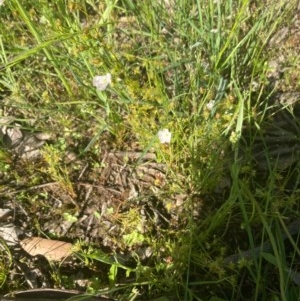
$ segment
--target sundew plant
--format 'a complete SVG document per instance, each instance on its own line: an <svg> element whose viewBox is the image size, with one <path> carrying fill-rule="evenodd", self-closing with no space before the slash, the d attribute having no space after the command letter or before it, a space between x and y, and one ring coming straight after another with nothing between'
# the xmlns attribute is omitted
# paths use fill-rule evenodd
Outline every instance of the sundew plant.
<svg viewBox="0 0 300 301"><path fill-rule="evenodd" d="M0 180L1 208L14 211L0 218L1 261L9 254L9 264L0 264L1 293L44 287L72 289L95 295L101 294L118 300L298 300L299 292L299 192L299 136L298 107L300 82L299 77L299 5L297 1L223 0L157 0L153 1L109 0L55 0L51 1L3 0L0 4ZM67 241L74 245L74 255L70 261L50 263L42 256L49 268L46 272L30 254L23 254L17 245L7 244L6 223L19 229L26 236ZM34 282L26 276L35 266L40 272Z"/></svg>

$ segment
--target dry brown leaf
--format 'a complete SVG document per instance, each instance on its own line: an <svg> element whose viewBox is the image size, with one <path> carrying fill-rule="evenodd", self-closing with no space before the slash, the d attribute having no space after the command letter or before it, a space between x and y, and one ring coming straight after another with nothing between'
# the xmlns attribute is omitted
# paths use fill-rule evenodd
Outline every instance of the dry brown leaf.
<svg viewBox="0 0 300 301"><path fill-rule="evenodd" d="M82 292L75 290L56 289L42 288L37 288L35 289L31 289L23 291L12 292L4 296L2 299L2 295L0 301L32 301L30 300L38 301L53 300L53 301L60 300L58 301L65 300L69 300L69 298L77 300L94 301L114 301L114 300L104 296L97 296L82 294Z"/></svg>
<svg viewBox="0 0 300 301"><path fill-rule="evenodd" d="M19 241L18 236L23 233L22 232L19 228L10 223L6 224L0 226L0 238L2 238L8 246L13 246L17 245Z"/></svg>
<svg viewBox="0 0 300 301"><path fill-rule="evenodd" d="M45 256L47 260L52 261L61 261L72 254L72 244L65 242L56 240L46 239L38 237L32 237L30 238L26 238L19 242L21 246L26 252L32 256L40 255Z"/></svg>

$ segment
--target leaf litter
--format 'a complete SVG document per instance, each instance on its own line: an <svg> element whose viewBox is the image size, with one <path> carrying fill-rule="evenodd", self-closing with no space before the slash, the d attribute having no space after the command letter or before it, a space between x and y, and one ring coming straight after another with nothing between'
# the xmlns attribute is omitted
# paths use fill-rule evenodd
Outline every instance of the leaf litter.
<svg viewBox="0 0 300 301"><path fill-rule="evenodd" d="M72 253L73 244L65 242L56 240L46 239L38 237L29 237L31 238L26 238L20 241L21 246L26 252L32 256L36 256L39 255L44 256L47 260L52 261L62 261L68 258Z"/></svg>

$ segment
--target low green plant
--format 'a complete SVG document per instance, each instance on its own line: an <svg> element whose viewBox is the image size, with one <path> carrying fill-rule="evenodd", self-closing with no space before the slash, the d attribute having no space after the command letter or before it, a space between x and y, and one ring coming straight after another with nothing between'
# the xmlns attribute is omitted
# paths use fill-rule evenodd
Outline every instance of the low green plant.
<svg viewBox="0 0 300 301"><path fill-rule="evenodd" d="M13 260L12 255L5 241L1 237L0 254L1 261L0 268L0 288L2 288L7 284L7 280Z"/></svg>

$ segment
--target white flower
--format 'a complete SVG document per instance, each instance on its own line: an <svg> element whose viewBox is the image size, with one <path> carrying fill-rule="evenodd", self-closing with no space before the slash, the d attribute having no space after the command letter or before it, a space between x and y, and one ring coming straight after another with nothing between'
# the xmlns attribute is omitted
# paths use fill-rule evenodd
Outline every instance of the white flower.
<svg viewBox="0 0 300 301"><path fill-rule="evenodd" d="M172 133L167 129L163 129L158 132L158 136L160 143L164 143L169 144L171 140Z"/></svg>
<svg viewBox="0 0 300 301"><path fill-rule="evenodd" d="M107 75L99 76L95 76L93 79L93 86L94 86L100 91L104 91L111 82L111 74L109 73L105 74Z"/></svg>
<svg viewBox="0 0 300 301"><path fill-rule="evenodd" d="M210 111L213 109L215 102L215 100L211 100L210 102L206 104L207 109Z"/></svg>
<svg viewBox="0 0 300 301"><path fill-rule="evenodd" d="M0 7L4 2L4 0L0 0Z"/></svg>

